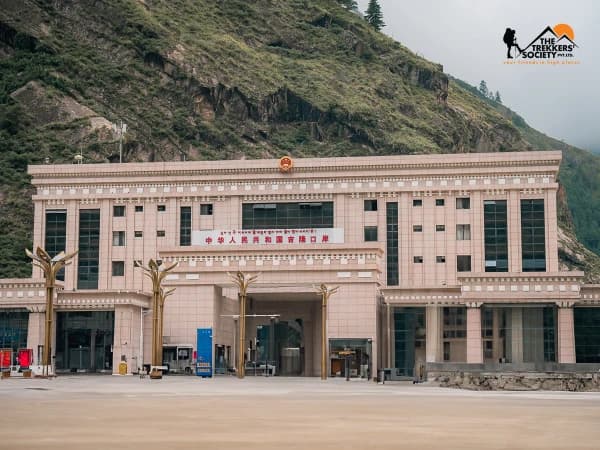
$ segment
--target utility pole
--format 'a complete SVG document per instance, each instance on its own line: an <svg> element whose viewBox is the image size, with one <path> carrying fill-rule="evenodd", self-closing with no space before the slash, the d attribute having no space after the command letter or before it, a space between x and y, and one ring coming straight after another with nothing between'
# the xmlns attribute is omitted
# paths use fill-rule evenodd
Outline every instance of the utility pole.
<svg viewBox="0 0 600 450"><path fill-rule="evenodd" d="M127 131L127 125L121 120L119 120L119 125L113 124L113 131L118 135L119 139L119 163L123 163L122 162L123 138Z"/></svg>

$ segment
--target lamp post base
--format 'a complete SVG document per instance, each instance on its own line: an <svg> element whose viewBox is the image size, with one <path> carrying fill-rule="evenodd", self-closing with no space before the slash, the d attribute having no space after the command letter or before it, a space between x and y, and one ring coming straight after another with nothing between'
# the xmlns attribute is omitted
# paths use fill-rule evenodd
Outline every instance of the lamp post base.
<svg viewBox="0 0 600 450"><path fill-rule="evenodd" d="M32 375L37 378L51 378L56 376L53 369L53 366L35 365L37 366L31 366Z"/></svg>
<svg viewBox="0 0 600 450"><path fill-rule="evenodd" d="M155 371L151 371L149 376L151 380L152 379L162 379L162 371L158 370L153 370Z"/></svg>

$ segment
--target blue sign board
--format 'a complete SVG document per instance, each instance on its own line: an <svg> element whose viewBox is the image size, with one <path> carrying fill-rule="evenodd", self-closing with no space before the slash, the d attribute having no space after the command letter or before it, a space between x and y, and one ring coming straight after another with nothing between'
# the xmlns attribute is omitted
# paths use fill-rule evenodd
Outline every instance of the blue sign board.
<svg viewBox="0 0 600 450"><path fill-rule="evenodd" d="M201 328L197 330L197 349L196 372L196 376L208 377L212 377L212 350L213 346L212 341L212 328Z"/></svg>

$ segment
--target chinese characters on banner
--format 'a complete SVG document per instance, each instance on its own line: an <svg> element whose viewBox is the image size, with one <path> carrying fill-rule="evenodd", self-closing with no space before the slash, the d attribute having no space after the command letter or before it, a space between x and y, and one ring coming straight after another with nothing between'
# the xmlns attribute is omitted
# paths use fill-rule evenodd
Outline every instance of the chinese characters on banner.
<svg viewBox="0 0 600 450"><path fill-rule="evenodd" d="M340 243L344 243L344 233L342 228L309 228L307 229L275 229L231 230L214 230L192 231L192 245L204 246L247 245L268 245L297 244L301 245L310 244L317 244Z"/></svg>

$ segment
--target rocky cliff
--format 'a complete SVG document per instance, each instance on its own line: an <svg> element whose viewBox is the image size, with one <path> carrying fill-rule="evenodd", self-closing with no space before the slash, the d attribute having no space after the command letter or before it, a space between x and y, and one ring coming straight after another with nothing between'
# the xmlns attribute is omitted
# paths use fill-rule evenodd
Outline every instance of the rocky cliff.
<svg viewBox="0 0 600 450"><path fill-rule="evenodd" d="M143 0L69 1L0 0L0 165L2 172L0 195L0 227L12 231L0 237L0 258L10 262L0 268L0 277L28 275L29 269L21 249L30 245L31 223L30 189L25 172L27 163L69 162L80 152L88 163L118 160L117 137L111 126L121 120L129 124L124 146L125 161L277 157L287 152L295 157L317 156L561 149L565 150L565 168L560 177L567 190L561 201L562 255L565 266L584 269L594 280L600 266L598 257L578 242L575 235L594 250L599 248L597 227L600 216L588 208L600 202L595 171L583 173L580 165L597 169L599 159L534 131L514 112L479 96L473 88L444 74L442 67L421 58L397 42L369 27L359 16L342 8L335 0L264 0L174 1ZM580 203L581 190L591 192L585 206Z"/></svg>

